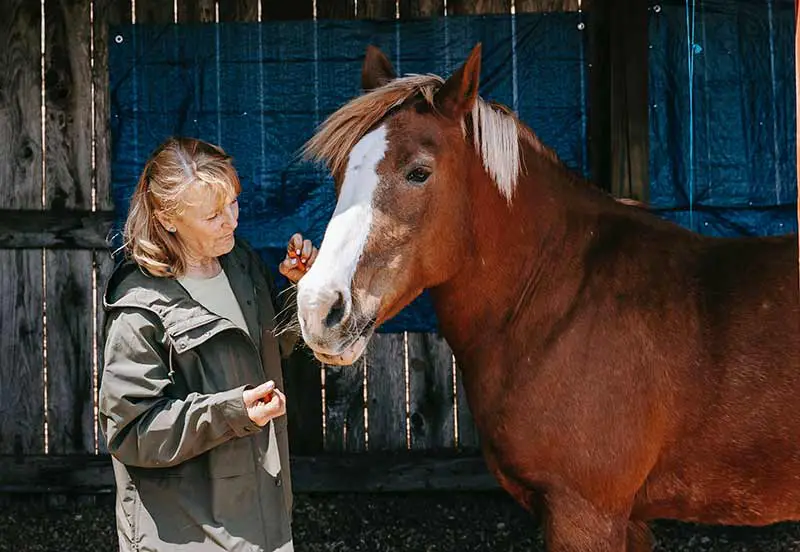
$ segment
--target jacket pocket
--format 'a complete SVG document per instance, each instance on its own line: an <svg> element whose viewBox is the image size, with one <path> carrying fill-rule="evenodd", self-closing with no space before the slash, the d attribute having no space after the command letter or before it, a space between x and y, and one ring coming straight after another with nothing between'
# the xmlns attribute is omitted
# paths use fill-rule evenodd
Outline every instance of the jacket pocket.
<svg viewBox="0 0 800 552"><path fill-rule="evenodd" d="M245 437L231 440L210 450L208 454L209 468L209 477L214 478L224 478L254 473L255 471L252 437Z"/></svg>

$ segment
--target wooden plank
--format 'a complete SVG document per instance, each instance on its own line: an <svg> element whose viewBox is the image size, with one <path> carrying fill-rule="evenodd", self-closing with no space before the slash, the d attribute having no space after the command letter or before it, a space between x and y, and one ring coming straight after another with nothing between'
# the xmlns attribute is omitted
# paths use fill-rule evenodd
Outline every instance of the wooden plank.
<svg viewBox="0 0 800 552"><path fill-rule="evenodd" d="M645 203L649 202L649 142L648 63L649 48L648 37L648 5L643 2L629 3L625 0L611 0L610 25L611 88L610 93L612 161L611 170L612 194L618 197L628 197Z"/></svg>
<svg viewBox="0 0 800 552"><path fill-rule="evenodd" d="M216 8L214 0L178 0L177 5L177 19L178 23L212 23L216 21Z"/></svg>
<svg viewBox="0 0 800 552"><path fill-rule="evenodd" d="M287 398L287 409L290 450L292 454L315 454L323 451L323 425L321 372L324 366L314 356L308 347L301 345L283 362L284 385Z"/></svg>
<svg viewBox="0 0 800 552"><path fill-rule="evenodd" d="M611 68L609 54L610 37L609 32L610 21L609 0L594 0L588 10L590 22L588 26L589 82L589 98L587 114L588 148L590 171L593 184L610 193L612 189L611 176L611 153L612 149L610 134L611 119L610 106L610 80Z"/></svg>
<svg viewBox="0 0 800 552"><path fill-rule="evenodd" d="M107 34L107 27L115 25L127 24L131 23L132 17L132 5L131 0L95 0L94 4L95 24L95 36L97 39L97 33L100 27L104 27L103 34ZM98 45L98 41L95 39L95 49Z"/></svg>
<svg viewBox="0 0 800 552"><path fill-rule="evenodd" d="M364 407L364 369L365 363L363 359L352 366L325 366L325 418L326 422L325 447L326 452L361 452L366 450Z"/></svg>
<svg viewBox="0 0 800 552"><path fill-rule="evenodd" d="M510 13L511 9L511 0L452 0L447 3L448 14L453 15L497 14L503 14Z"/></svg>
<svg viewBox="0 0 800 552"><path fill-rule="evenodd" d="M480 455L413 453L404 452L397 454L367 454L304 456L293 455L290 459L294 492L304 493L325 492L358 492L463 491L498 490L499 486L487 469ZM23 461L0 456L0 493L110 493L114 491L114 480L110 457L106 455L90 456L75 455L65 456L30 456Z"/></svg>
<svg viewBox="0 0 800 552"><path fill-rule="evenodd" d="M260 0L219 0L218 5L220 22L239 21L259 21L259 12Z"/></svg>
<svg viewBox="0 0 800 552"><path fill-rule="evenodd" d="M317 19L351 19L355 18L355 3L351 0L325 0L317 4Z"/></svg>
<svg viewBox="0 0 800 552"><path fill-rule="evenodd" d="M458 423L457 432L457 446L459 450L471 451L479 448L480 444L480 440L476 426L467 401L466 394L463 384L463 377L456 364L456 375L457 379L456 394L456 414Z"/></svg>
<svg viewBox="0 0 800 552"><path fill-rule="evenodd" d="M0 453L21 455L44 452L43 349L43 329L42 252L38 250L22 251L0 250L0 322L2 326L0 333L0 451ZM23 0L0 0L0 94L0 209L35 209L41 207L42 171L40 107L41 89L40 44L40 5Z"/></svg>
<svg viewBox="0 0 800 552"><path fill-rule="evenodd" d="M174 21L174 5L172 0L135 0L136 24L166 24Z"/></svg>
<svg viewBox="0 0 800 552"><path fill-rule="evenodd" d="M90 0L48 0L45 11L45 175L47 208L57 211L68 209L90 210L92 206L92 94ZM90 250L46 250L46 325L49 449L52 453L94 452L93 353L93 256Z"/></svg>
<svg viewBox="0 0 800 552"><path fill-rule="evenodd" d="M375 334L368 345L367 354L367 391L369 451L403 450L407 448L406 385L405 341L403 333Z"/></svg>
<svg viewBox="0 0 800 552"><path fill-rule="evenodd" d="M262 16L263 20L304 20L313 18L313 0L294 0L290 1L284 0L262 0Z"/></svg>
<svg viewBox="0 0 800 552"><path fill-rule="evenodd" d="M356 17L360 19L377 20L391 20L396 18L396 5L394 0L359 0L356 4Z"/></svg>
<svg viewBox="0 0 800 552"><path fill-rule="evenodd" d="M399 5L399 14L401 19L408 19L427 18L445 15L445 4L444 0L400 0Z"/></svg>
<svg viewBox="0 0 800 552"><path fill-rule="evenodd" d="M409 420L411 449L446 449L455 447L454 375L451 349L443 338L434 333L408 333L409 395Z"/></svg>
<svg viewBox="0 0 800 552"><path fill-rule="evenodd" d="M578 0L515 0L515 13L550 12L575 12L579 10L579 4Z"/></svg>
<svg viewBox="0 0 800 552"><path fill-rule="evenodd" d="M64 210L0 209L0 248L18 249L31 248L78 249L105 248L115 215L111 210L93 212L87 209L77 210ZM91 179L84 184L91 186ZM87 169L91 169L90 162Z"/></svg>
<svg viewBox="0 0 800 552"><path fill-rule="evenodd" d="M130 0L109 0L109 2L95 2L93 55L94 59L93 70L94 94L94 144L95 164L93 184L96 196L95 207L102 212L112 212L113 204L111 197L111 158L110 101L108 55L109 25L126 23L130 23L131 9ZM106 317L103 307L103 294L108 280L114 268L114 261L107 247L97 248L93 253L94 276L95 280L94 331L94 390L93 397L95 406L93 414L96 450L102 454L108 453L105 439L100 430L96 409L104 359L104 326Z"/></svg>
<svg viewBox="0 0 800 552"><path fill-rule="evenodd" d="M649 198L649 141L647 5L642 3L629 4L622 0L595 0L590 6L589 45L591 59L589 124L591 168L594 182L617 197L626 197L647 203Z"/></svg>

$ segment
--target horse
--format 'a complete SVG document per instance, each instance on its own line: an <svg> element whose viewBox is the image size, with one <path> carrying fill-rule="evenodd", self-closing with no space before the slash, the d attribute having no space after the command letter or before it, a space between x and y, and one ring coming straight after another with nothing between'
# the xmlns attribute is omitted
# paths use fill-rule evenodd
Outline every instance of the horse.
<svg viewBox="0 0 800 552"><path fill-rule="evenodd" d="M480 98L480 43L448 79L433 75L397 75L387 57L376 47L368 47L361 72L362 93L329 115L303 147L307 160L327 164L335 184L337 203L325 231L316 262L296 287L297 318L305 342L324 364L350 365L360 357L374 331L427 288L442 332L455 355L488 469L506 492L531 513L540 512L548 552L643 552L652 549L651 520L668 519L707 524L759 526L800 517L800 307L795 236L724 238L704 236L657 216L640 205L621 202L566 167L509 108Z"/></svg>

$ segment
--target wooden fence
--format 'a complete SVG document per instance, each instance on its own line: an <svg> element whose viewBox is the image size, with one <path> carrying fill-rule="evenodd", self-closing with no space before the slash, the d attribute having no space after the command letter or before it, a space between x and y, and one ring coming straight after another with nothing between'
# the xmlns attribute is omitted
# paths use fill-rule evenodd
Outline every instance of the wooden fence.
<svg viewBox="0 0 800 552"><path fill-rule="evenodd" d="M112 488L108 457L97 423L98 386L102 364L102 291L112 265L104 240L111 223L108 58L108 25L162 23L180 24L322 18L419 18L463 14L579 10L579 0L314 0L135 0L0 0L0 223L0 491L63 490L107 491ZM364 359L353 367L320 366L306 350L298 351L285 365L296 490L336 490L494 487L477 453L478 437L460 386L459 375L447 344L435 334L402 333L375 336ZM626 6L626 17L610 16L623 0L596 0L590 43L592 54L591 158L595 179L613 191L644 197L647 182L646 5ZM642 105L623 103L609 91L621 85Z"/></svg>

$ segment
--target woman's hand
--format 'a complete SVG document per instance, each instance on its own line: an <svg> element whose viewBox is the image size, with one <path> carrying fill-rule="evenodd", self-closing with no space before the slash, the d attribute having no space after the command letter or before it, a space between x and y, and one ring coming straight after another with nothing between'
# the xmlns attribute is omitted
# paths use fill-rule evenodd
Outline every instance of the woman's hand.
<svg viewBox="0 0 800 552"><path fill-rule="evenodd" d="M318 253L318 249L314 246L310 240L304 240L300 233L296 233L290 238L287 248L287 254L284 260L279 264L279 272L293 283L297 283L313 265Z"/></svg>
<svg viewBox="0 0 800 552"><path fill-rule="evenodd" d="M246 389L243 393L243 399L249 418L260 427L264 426L271 420L285 414L286 410L286 399L284 394L276 388L274 382L270 380L253 389Z"/></svg>

